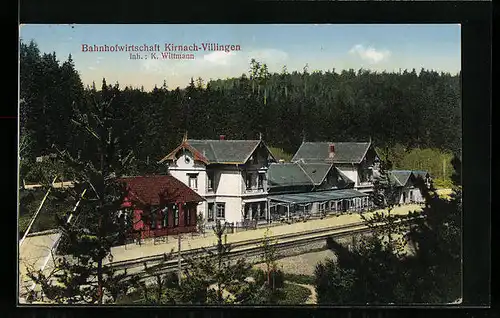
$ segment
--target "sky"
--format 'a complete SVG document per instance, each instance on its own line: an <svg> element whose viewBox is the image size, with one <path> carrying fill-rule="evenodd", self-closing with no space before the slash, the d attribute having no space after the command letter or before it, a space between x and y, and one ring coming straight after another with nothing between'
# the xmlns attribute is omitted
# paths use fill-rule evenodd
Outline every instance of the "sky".
<svg viewBox="0 0 500 318"><path fill-rule="evenodd" d="M415 68L417 72L422 68L457 74L461 68L461 37L459 24L417 24L407 25L359 24L353 25L331 24L250 24L233 25L215 24L203 25L159 24L137 25L124 24L90 25L55 25L29 24L20 26L20 39L24 42L35 41L42 53L55 53L61 63L71 55L84 84L89 85L94 81L98 89L104 77L109 85L118 82L121 86L143 87L149 90L166 82L169 89L187 86L191 78L201 78L205 80L235 77L248 72L251 58L266 64L270 72L280 72L286 64L287 72L302 71L306 63L310 72L317 70L325 71L334 69L338 72L345 69L364 69L389 72ZM96 46L120 47L133 46L137 49L156 45L159 51L121 51L89 51ZM167 57L168 44L175 46L192 46L185 49L191 51L196 43L199 51L169 52L184 55L184 59L174 59ZM232 46L229 51L208 50L207 43ZM131 59L138 54L142 59Z"/></svg>

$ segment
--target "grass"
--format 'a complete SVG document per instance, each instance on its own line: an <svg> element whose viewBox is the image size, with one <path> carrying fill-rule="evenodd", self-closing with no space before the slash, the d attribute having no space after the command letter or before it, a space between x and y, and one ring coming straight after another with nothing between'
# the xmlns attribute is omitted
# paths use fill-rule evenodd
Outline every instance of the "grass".
<svg viewBox="0 0 500 318"><path fill-rule="evenodd" d="M274 147L270 146L269 149L273 155L276 159L277 160L283 159L285 162L290 162L293 156L294 155L285 152L282 148Z"/></svg>
<svg viewBox="0 0 500 318"><path fill-rule="evenodd" d="M310 290L304 287L293 284L286 283L282 290L283 294L283 298L278 301L277 304L282 305L291 305L304 304L310 296L311 294Z"/></svg>
<svg viewBox="0 0 500 318"><path fill-rule="evenodd" d="M439 197L443 199L449 199L451 194L453 193L453 190L451 189L437 189L436 192Z"/></svg>
<svg viewBox="0 0 500 318"><path fill-rule="evenodd" d="M64 216L69 211L71 211L73 207L73 203L62 195L58 197L49 195L31 228L30 233L53 229L58 227L55 215ZM19 231L19 235L22 236L30 222L32 217L37 210L45 195L46 190L42 189L37 189L35 190L20 190L19 215L18 219Z"/></svg>
<svg viewBox="0 0 500 318"><path fill-rule="evenodd" d="M316 277L302 274L285 273L285 280L288 281L297 283L302 284L314 285L315 278Z"/></svg>

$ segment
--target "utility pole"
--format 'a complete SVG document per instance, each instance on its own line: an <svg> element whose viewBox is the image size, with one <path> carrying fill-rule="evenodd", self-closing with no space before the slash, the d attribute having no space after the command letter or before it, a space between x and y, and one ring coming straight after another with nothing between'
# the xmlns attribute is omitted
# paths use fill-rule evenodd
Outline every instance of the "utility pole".
<svg viewBox="0 0 500 318"><path fill-rule="evenodd" d="M181 270L181 235L179 232L178 237L178 281L179 287L181 284L182 273Z"/></svg>

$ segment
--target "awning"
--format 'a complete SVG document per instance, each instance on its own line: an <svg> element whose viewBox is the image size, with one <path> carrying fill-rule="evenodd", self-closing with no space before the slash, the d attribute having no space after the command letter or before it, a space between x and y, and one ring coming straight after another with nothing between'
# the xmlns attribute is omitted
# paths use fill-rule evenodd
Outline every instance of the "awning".
<svg viewBox="0 0 500 318"><path fill-rule="evenodd" d="M343 189L341 190L324 191L316 192L312 192L292 194L287 194L270 196L268 197L271 201L275 201L288 203L293 204L298 204L318 202L322 202L334 200L355 198L360 197L367 197L370 195L353 189Z"/></svg>
<svg viewBox="0 0 500 318"><path fill-rule="evenodd" d="M242 200L242 204L249 203L266 202L267 202L267 198L263 197L265 198L255 198L249 199L243 198Z"/></svg>

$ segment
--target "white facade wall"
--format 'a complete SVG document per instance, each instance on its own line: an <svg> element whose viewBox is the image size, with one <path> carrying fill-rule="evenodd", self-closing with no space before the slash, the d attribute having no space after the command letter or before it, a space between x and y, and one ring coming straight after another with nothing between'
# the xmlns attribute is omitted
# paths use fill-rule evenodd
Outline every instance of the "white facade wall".
<svg viewBox="0 0 500 318"><path fill-rule="evenodd" d="M241 196L244 183L242 173L235 168L231 169L226 168L219 170L215 171L215 178L216 196Z"/></svg>
<svg viewBox="0 0 500 318"><path fill-rule="evenodd" d="M242 201L241 197L231 196L232 197L226 196L217 196L216 199L217 202L224 202L225 204L225 221L230 222L240 222L242 218Z"/></svg>
<svg viewBox="0 0 500 318"><path fill-rule="evenodd" d="M190 152L186 152L177 159L175 163L169 166L169 171L172 176L189 186L189 174L197 174L197 189L192 189L207 200L198 205L197 209L197 213L202 213L207 220L208 214L208 203L225 203L225 221L230 222L240 222L242 218L242 196L245 192L245 187L244 174L235 166L226 166L217 170L213 170L214 180L213 179L214 190L208 190L208 182L207 169L204 164L195 162Z"/></svg>
<svg viewBox="0 0 500 318"><path fill-rule="evenodd" d="M205 197L207 184L206 181L207 176L206 173L206 167L195 162L192 156L189 152L187 152L180 156L175 163L169 167L169 171L171 175L182 182L189 187L189 174L197 174L197 188L193 190L198 194L203 197ZM197 214L206 212L205 206L205 202L200 202L197 207ZM187 157L189 162L185 162Z"/></svg>
<svg viewBox="0 0 500 318"><path fill-rule="evenodd" d="M335 165L340 171L350 179L355 182L354 186L357 187L359 184L358 173L358 169L357 165L345 164L339 164Z"/></svg>
<svg viewBox="0 0 500 318"><path fill-rule="evenodd" d="M400 190L399 194L399 198L398 202L401 204L406 204L411 203L411 199L414 202L420 202L420 203L425 201L420 191L420 189L412 187L405 187Z"/></svg>
<svg viewBox="0 0 500 318"><path fill-rule="evenodd" d="M413 188L409 190L413 193L413 200L416 202L424 202L424 199L420 191L421 190L417 188Z"/></svg>
<svg viewBox="0 0 500 318"><path fill-rule="evenodd" d="M189 185L189 174L198 174L197 179L197 188L193 189L193 190L203 197L206 193L207 181L206 166L195 163L190 153L186 153L178 158L175 165L169 167L169 171L171 175L187 185ZM190 161L186 163L186 157Z"/></svg>

